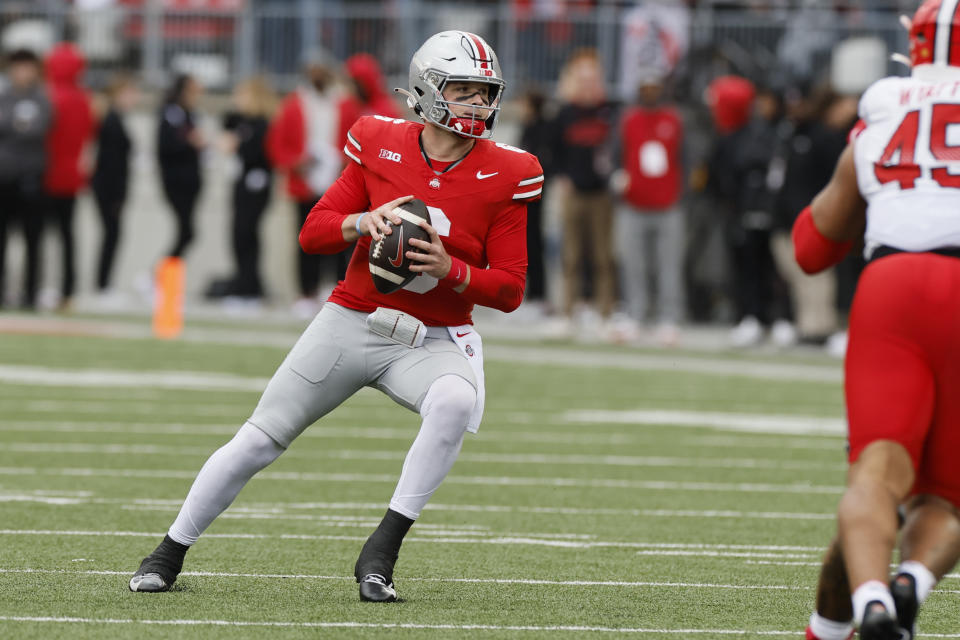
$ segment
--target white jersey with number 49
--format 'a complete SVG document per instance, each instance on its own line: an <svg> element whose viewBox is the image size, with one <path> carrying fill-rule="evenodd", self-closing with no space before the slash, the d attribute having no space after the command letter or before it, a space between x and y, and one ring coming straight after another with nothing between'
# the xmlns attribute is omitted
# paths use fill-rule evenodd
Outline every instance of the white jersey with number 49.
<svg viewBox="0 0 960 640"><path fill-rule="evenodd" d="M867 90L860 101L859 114L864 128L854 141L854 154L859 190L867 202L866 252L868 256L876 246L885 245L908 251L922 251L945 247L960 247L960 77L948 81L930 82L914 77L890 77L878 81Z"/></svg>

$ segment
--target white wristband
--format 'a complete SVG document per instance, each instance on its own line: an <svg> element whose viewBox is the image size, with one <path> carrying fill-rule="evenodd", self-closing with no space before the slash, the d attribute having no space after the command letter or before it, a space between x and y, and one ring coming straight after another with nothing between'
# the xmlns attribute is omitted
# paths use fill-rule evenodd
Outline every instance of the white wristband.
<svg viewBox="0 0 960 640"><path fill-rule="evenodd" d="M370 212L363 212L357 217L355 224L355 229L360 236L366 235L360 230L360 223L363 217Z"/></svg>

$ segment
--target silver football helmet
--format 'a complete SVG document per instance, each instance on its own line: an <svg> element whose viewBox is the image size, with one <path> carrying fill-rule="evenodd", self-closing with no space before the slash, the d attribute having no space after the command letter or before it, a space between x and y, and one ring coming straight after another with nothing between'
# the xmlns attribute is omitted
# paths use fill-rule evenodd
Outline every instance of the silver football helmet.
<svg viewBox="0 0 960 640"><path fill-rule="evenodd" d="M497 56L491 47L480 37L469 32L452 30L438 33L432 36L417 50L411 61L409 73L410 91L396 89L408 96L408 105L425 120L464 137L479 138L489 138L499 115L502 93L505 86ZM482 82L490 86L484 107L446 100L442 95L446 84L456 81ZM469 116L459 117L451 111L450 106L462 106L472 109Z"/></svg>

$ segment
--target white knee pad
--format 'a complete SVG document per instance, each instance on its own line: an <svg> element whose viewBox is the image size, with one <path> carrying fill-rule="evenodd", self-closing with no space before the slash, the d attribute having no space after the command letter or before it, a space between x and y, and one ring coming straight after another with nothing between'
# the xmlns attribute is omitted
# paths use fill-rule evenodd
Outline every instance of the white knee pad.
<svg viewBox="0 0 960 640"><path fill-rule="evenodd" d="M426 393L420 409L420 415L425 419L432 415L443 416L443 422L449 424L462 424L465 429L477 400L477 392L472 383L458 375L444 375L435 380Z"/></svg>

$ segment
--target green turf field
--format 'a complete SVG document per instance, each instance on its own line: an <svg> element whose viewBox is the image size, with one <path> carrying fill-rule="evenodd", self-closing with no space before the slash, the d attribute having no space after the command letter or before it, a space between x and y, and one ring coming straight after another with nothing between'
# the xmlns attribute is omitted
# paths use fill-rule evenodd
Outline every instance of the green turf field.
<svg viewBox="0 0 960 640"><path fill-rule="evenodd" d="M210 324L174 343L138 338L135 321L122 339L90 335L98 319L62 323L55 335L0 333L0 638L382 638L568 638L639 637L660 638L801 637L813 600L818 561L834 527L833 513L844 478L840 363L810 354L712 354L487 341L487 412L478 436L469 436L458 463L406 540L395 577L403 603L362 604L351 575L357 551L384 511L419 418L372 391L365 391L306 432L278 462L254 479L188 555L185 571L170 594L129 593L127 578L164 534L205 457L229 438L256 404L260 390L296 336L295 330ZM960 637L960 584L951 576L930 599L920 617L921 637Z"/></svg>

